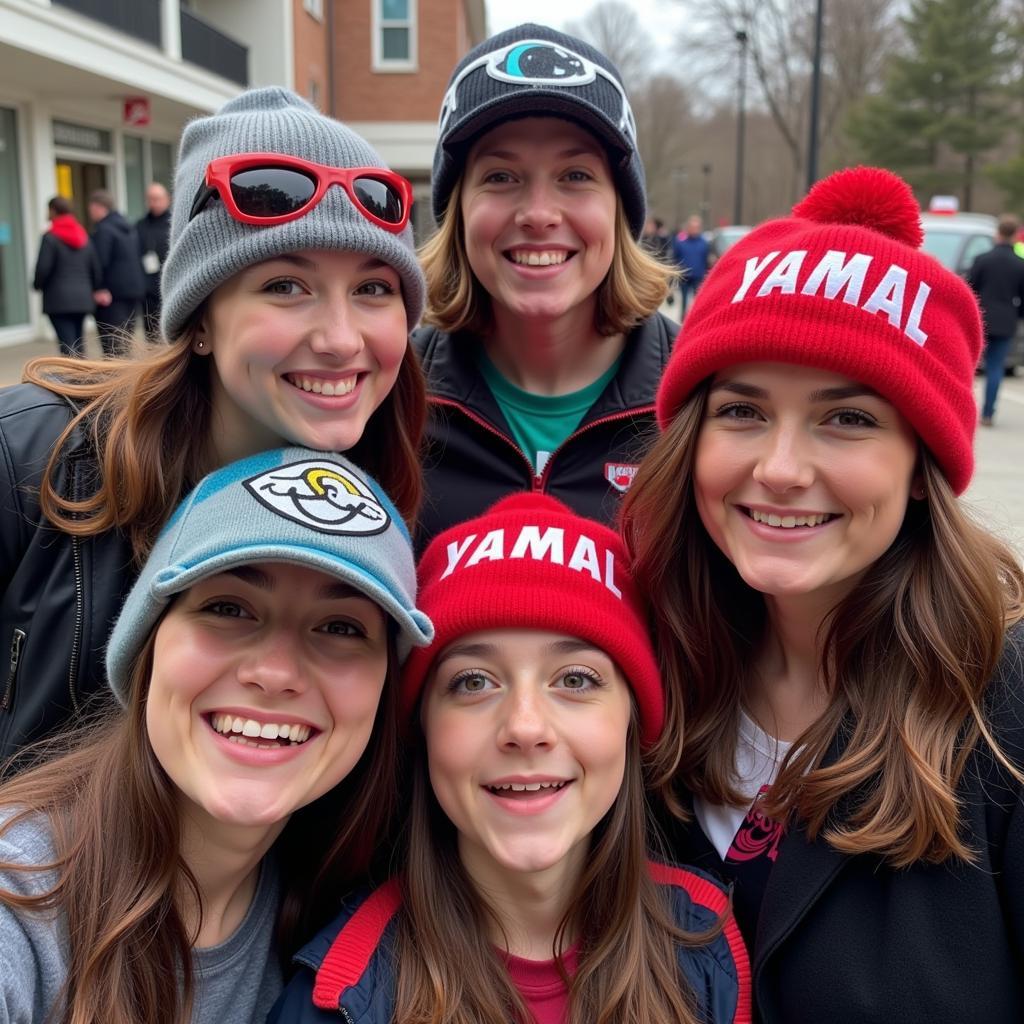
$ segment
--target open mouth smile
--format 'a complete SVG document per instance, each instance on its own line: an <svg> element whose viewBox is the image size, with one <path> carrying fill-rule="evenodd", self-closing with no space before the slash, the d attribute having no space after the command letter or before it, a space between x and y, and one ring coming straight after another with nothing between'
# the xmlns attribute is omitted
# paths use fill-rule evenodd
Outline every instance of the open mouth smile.
<svg viewBox="0 0 1024 1024"><path fill-rule="evenodd" d="M348 395L354 390L361 375L357 372L346 377L335 379L330 379L302 374L286 373L283 377L287 382L299 390L329 397L336 397Z"/></svg>
<svg viewBox="0 0 1024 1024"><path fill-rule="evenodd" d="M563 249L537 250L511 249L503 253L506 259L519 266L536 267L546 267L564 264L574 256L575 252Z"/></svg>
<svg viewBox="0 0 1024 1024"><path fill-rule="evenodd" d="M261 722L229 713L214 713L202 716L214 731L227 738L229 742L261 749L275 749L300 746L305 743L313 736L318 734L318 730L308 724L268 722Z"/></svg>
<svg viewBox="0 0 1024 1024"><path fill-rule="evenodd" d="M780 515L746 507L740 506L741 511L748 517L759 524L784 530L818 528L840 517L836 513L807 513Z"/></svg>

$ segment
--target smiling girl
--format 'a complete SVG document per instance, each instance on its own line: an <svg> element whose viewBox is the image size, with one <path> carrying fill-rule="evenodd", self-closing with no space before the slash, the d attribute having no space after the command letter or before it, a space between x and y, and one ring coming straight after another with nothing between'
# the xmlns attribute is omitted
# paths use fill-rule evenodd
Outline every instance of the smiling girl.
<svg viewBox="0 0 1024 1024"><path fill-rule="evenodd" d="M74 741L51 742L49 753L72 749L0 785L0 1019L23 1024L64 1021L74 1024L166 1024L262 1021L281 986L280 959L317 925L361 869L394 802L395 706L398 664L412 645L430 641L431 624L415 606L415 576L409 536L396 509L374 481L340 457L292 447L237 462L205 478L176 512L155 546L116 623L107 656L110 687L122 708L90 721Z"/></svg>
<svg viewBox="0 0 1024 1024"><path fill-rule="evenodd" d="M139 567L170 511L205 473L238 458L287 443L346 453L378 478L411 523L422 491L418 446L425 412L422 378L407 340L422 311L424 284L412 250L410 184L389 170L365 140L285 89L269 88L243 93L213 116L192 121L184 130L175 183L169 253L162 273L163 331L167 341L137 358L96 362L45 358L27 366L26 383L0 393L0 657L0 756L58 727L104 691L102 653L111 625Z"/></svg>
<svg viewBox="0 0 1024 1024"><path fill-rule="evenodd" d="M666 727L660 763L673 852L731 884L738 921L752 950L755 1012L765 1024L925 1022L1008 1023L1024 1017L1024 773L1024 576L1013 552L969 517L957 497L971 480L977 412L971 388L983 337L976 302L964 283L922 252L918 205L906 184L887 171L857 167L820 182L789 217L757 228L718 262L690 312L658 393L660 436L623 507L623 526L640 585L651 597L666 688Z"/></svg>
<svg viewBox="0 0 1024 1024"><path fill-rule="evenodd" d="M420 560L421 603L436 625L435 643L411 656L402 678L402 716L411 726L414 760L405 867L398 880L352 901L339 918L295 958L302 969L269 1019L278 1024L344 1019L359 1024L510 1024L692 1024L749 1021L749 966L724 891L698 872L647 859L649 828L643 759L662 731L663 697L640 596L627 572L621 542L613 532L545 496L516 495L436 538Z"/></svg>
<svg viewBox="0 0 1024 1024"><path fill-rule="evenodd" d="M426 324L412 339L427 375L431 414L427 429L431 447L425 466L427 493L418 531L419 544L511 493L534 490L550 493L583 515L610 523L622 493L627 490L653 424L654 394L677 327L657 313L676 274L638 245L645 219L646 194L634 120L618 71L605 55L581 40L540 25L525 24L493 36L475 48L455 67L442 107L432 184L437 232L420 251L429 288Z"/></svg>

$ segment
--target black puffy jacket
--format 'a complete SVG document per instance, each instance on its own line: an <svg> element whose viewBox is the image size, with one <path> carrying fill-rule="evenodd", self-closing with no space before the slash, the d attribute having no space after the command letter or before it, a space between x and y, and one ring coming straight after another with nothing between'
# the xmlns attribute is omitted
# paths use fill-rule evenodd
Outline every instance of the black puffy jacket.
<svg viewBox="0 0 1024 1024"><path fill-rule="evenodd" d="M95 307L93 292L101 286L101 271L95 249L89 241L79 248L75 248L48 231L42 238L34 274L33 288L42 292L42 311L48 315L79 314L93 314Z"/></svg>
<svg viewBox="0 0 1024 1024"><path fill-rule="evenodd" d="M679 326L658 313L629 333L617 373L568 439L552 454L541 475L535 475L533 465L511 436L507 422L476 364L479 339L465 334L450 335L430 326L413 332L412 343L426 374L430 412L427 429L428 448L424 466L426 493L417 531L417 545L421 549L437 534L459 522L479 515L495 502L512 493L532 490L552 495L586 517L611 524L622 493L628 489L641 458L655 435L654 400L658 384Z"/></svg>
<svg viewBox="0 0 1024 1024"><path fill-rule="evenodd" d="M145 279L142 268L135 228L118 211L112 211L96 224L92 238L99 260L102 274L102 288L109 290L115 301L129 301L141 299L145 293Z"/></svg>
<svg viewBox="0 0 1024 1024"><path fill-rule="evenodd" d="M0 390L0 756L11 755L27 743L50 733L95 700L108 700L103 660L108 634L137 572L127 538L117 530L86 538L74 537L48 524L42 516L36 494L53 446L74 413L66 399L30 383ZM96 470L96 454L88 438L77 435L65 450L55 483L62 494L81 497L89 493Z"/></svg>

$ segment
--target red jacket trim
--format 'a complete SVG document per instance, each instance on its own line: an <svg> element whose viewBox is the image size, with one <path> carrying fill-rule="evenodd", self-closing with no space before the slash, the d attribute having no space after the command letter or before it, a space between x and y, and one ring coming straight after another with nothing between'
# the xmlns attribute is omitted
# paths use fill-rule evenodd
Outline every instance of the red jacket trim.
<svg viewBox="0 0 1024 1024"><path fill-rule="evenodd" d="M317 972L313 993L313 1002L320 1009L337 1011L343 992L358 982L368 966L386 928L402 904L401 890L397 880L392 879L374 891L360 906L344 926L345 943L334 941Z"/></svg>
<svg viewBox="0 0 1024 1024"><path fill-rule="evenodd" d="M649 861L648 865L650 876L656 883L677 886L684 889L694 903L707 908L720 917L725 917L723 931L735 964L738 981L738 995L736 1009L733 1020L734 1024L752 1024L752 979L749 958L744 942L730 908L728 896L712 882L686 869Z"/></svg>

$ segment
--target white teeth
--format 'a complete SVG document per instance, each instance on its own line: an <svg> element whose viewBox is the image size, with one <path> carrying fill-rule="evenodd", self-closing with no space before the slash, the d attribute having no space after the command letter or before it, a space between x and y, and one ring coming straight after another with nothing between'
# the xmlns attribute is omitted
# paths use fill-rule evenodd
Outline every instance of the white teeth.
<svg viewBox="0 0 1024 1024"><path fill-rule="evenodd" d="M311 727L307 725L276 723L261 723L251 719L246 719L228 714L214 713L209 720L214 730L233 740L244 742L251 740L289 740L292 745L297 745L306 741L311 736ZM276 748L280 744L269 744L252 743L248 745Z"/></svg>
<svg viewBox="0 0 1024 1024"><path fill-rule="evenodd" d="M355 388L357 381L357 374L345 379L332 381L295 375L286 375L286 379L294 386L308 392L330 396L340 396L348 394Z"/></svg>
<svg viewBox="0 0 1024 1024"><path fill-rule="evenodd" d="M487 788L495 791L530 792L535 792L545 789L557 789L561 788L566 784L563 782L537 782L539 783L521 784L513 783L492 785Z"/></svg>
<svg viewBox="0 0 1024 1024"><path fill-rule="evenodd" d="M568 252L559 250L553 251L524 251L512 250L510 254L513 262L521 265L540 266L556 265L564 263L568 257Z"/></svg>
<svg viewBox="0 0 1024 1024"><path fill-rule="evenodd" d="M787 529L798 527L820 526L830 518L830 514L815 514L807 516L780 516L751 509L750 516L757 522L780 528Z"/></svg>

